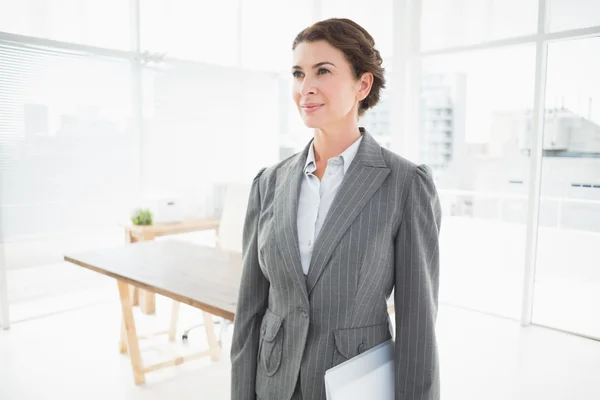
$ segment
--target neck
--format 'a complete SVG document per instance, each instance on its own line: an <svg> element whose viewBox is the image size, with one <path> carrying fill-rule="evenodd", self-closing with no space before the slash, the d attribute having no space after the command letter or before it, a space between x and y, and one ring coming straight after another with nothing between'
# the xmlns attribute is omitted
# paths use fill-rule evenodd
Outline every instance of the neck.
<svg viewBox="0 0 600 400"><path fill-rule="evenodd" d="M325 128L318 128L314 130L314 142L313 142L316 161L327 160L338 156L354 143L361 135L357 123L352 126Z"/></svg>

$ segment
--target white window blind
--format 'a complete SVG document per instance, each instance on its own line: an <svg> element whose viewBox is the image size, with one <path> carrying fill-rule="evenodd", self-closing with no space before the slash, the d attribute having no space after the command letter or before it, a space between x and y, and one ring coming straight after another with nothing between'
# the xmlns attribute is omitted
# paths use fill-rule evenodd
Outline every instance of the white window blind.
<svg viewBox="0 0 600 400"><path fill-rule="evenodd" d="M136 157L140 142L133 137L131 119L131 66L129 61L96 57L46 48L18 45L0 41L0 218L4 241L18 240L34 236L42 236L115 225L128 216L137 191L139 161Z"/></svg>

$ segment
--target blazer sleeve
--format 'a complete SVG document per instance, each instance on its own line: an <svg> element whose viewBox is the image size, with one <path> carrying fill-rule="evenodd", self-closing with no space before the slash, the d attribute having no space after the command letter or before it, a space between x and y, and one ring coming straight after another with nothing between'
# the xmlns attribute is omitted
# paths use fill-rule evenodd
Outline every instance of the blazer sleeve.
<svg viewBox="0 0 600 400"><path fill-rule="evenodd" d="M269 282L263 274L259 264L257 240L258 230L258 222L261 209L259 182L264 169L263 167L254 179L251 187L242 235L242 275L237 302L231 350L231 400L255 400L255 385L260 324L268 304Z"/></svg>
<svg viewBox="0 0 600 400"><path fill-rule="evenodd" d="M394 291L396 334L395 345L396 400L438 400L440 396L439 360L435 330L438 306L439 274L439 250L438 243L441 221L441 207L431 173L426 165L421 165L417 167L408 191L400 224L395 241L395 287Z"/></svg>

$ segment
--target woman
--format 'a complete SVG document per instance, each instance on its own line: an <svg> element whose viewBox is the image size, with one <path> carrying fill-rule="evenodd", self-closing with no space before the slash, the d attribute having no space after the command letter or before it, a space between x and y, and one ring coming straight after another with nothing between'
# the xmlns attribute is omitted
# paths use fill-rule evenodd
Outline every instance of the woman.
<svg viewBox="0 0 600 400"><path fill-rule="evenodd" d="M439 368L435 329L437 312L439 272L438 238L442 212L429 168L416 165L380 146L366 130L358 127L358 118L377 103L385 83L382 61L370 34L357 24L347 19L329 19L312 25L299 33L293 44L293 99L306 126L314 129L314 138L302 151L258 173L252 184L243 234L243 272L236 312L231 353L232 371L232 400L286 400L290 399L325 400L324 371L392 338L386 301L394 288L396 334L395 341L396 399L439 399Z"/></svg>

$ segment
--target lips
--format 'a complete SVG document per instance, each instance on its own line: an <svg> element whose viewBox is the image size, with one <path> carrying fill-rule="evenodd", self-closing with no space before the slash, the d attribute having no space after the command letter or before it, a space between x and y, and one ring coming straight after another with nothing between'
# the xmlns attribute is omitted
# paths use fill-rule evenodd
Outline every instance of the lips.
<svg viewBox="0 0 600 400"><path fill-rule="evenodd" d="M316 111L322 107L323 105L324 104L314 103L308 103L302 105L303 110L308 113Z"/></svg>

